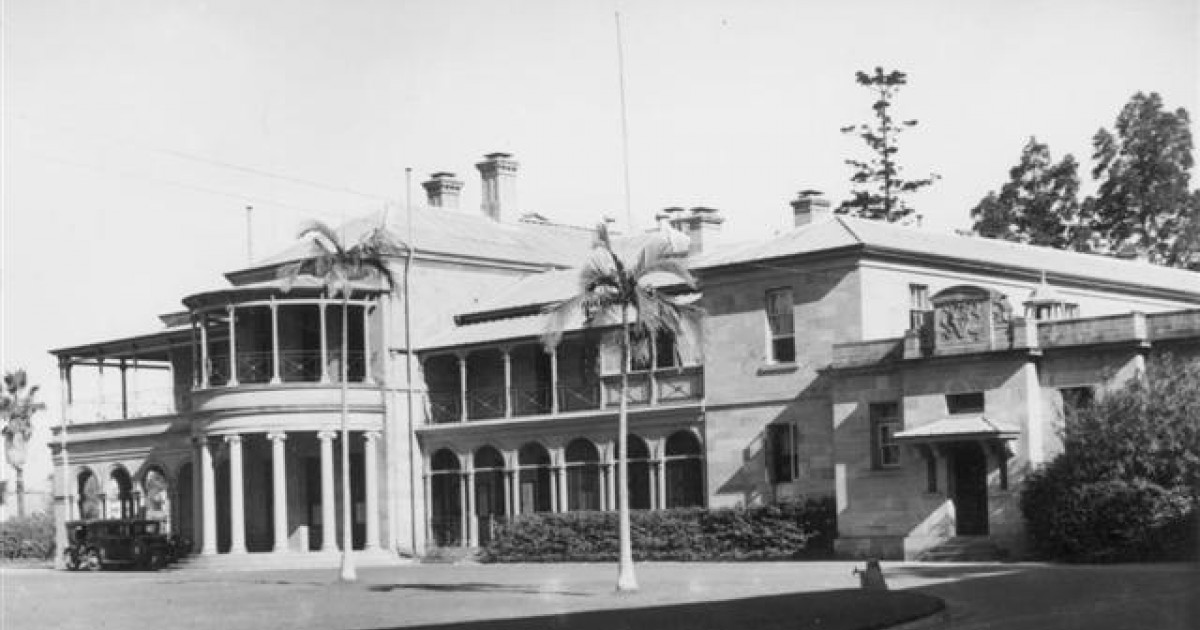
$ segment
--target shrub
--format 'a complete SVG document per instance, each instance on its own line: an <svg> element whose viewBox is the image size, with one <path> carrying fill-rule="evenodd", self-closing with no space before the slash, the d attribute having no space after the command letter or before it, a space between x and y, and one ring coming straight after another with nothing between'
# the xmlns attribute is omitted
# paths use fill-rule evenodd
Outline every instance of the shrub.
<svg viewBox="0 0 1200 630"><path fill-rule="evenodd" d="M1086 409L1069 409L1063 436L1064 452L1026 479L1020 502L1032 550L1043 558L1079 562L1108 562L1195 558L1197 554L1197 523L1200 501L1197 490L1200 479L1200 360L1185 362L1164 355L1149 364L1146 379L1134 379Z"/></svg>
<svg viewBox="0 0 1200 630"><path fill-rule="evenodd" d="M55 532L53 519L48 513L41 512L25 517L14 517L0 524L0 556L6 560L23 559L34 559L43 560L53 558L55 550L54 545Z"/></svg>
<svg viewBox="0 0 1200 630"><path fill-rule="evenodd" d="M831 498L806 502L748 508L714 509L694 508L631 512L631 531L634 555L637 560L774 560L830 557L836 528L834 506ZM521 515L498 526L483 551L482 560L489 562L534 562L615 561L618 555L617 514L613 512L571 512Z"/></svg>

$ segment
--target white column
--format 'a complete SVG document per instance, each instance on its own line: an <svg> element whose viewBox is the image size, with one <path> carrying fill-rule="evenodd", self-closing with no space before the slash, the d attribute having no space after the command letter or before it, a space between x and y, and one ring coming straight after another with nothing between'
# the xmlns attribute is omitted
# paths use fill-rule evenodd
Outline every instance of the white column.
<svg viewBox="0 0 1200 630"><path fill-rule="evenodd" d="M324 298L318 301L319 315L320 337L320 368L321 370L320 383L329 383L328 367L327 365L328 359L327 332L326 315L326 306Z"/></svg>
<svg viewBox="0 0 1200 630"><path fill-rule="evenodd" d="M559 501L557 467L551 466L549 478L550 484L550 506L551 512L560 512Z"/></svg>
<svg viewBox="0 0 1200 630"><path fill-rule="evenodd" d="M423 499L424 505L424 520L425 538L427 546L431 546L434 544L433 540L431 520L432 520L432 501L431 497L432 489L432 476L427 473L424 476L424 495Z"/></svg>
<svg viewBox="0 0 1200 630"><path fill-rule="evenodd" d="M369 303L364 301L362 306L363 344L364 378L363 383L373 383L374 380L372 376L370 354L370 346Z"/></svg>
<svg viewBox="0 0 1200 630"><path fill-rule="evenodd" d="M555 472L558 478L559 511L564 512L569 511L569 504L567 482L567 469L565 465L557 468Z"/></svg>
<svg viewBox="0 0 1200 630"><path fill-rule="evenodd" d="M1041 415L1042 406L1041 386L1036 363L1028 360L1022 368L1023 385L1025 390L1024 395L1026 422L1027 459L1030 465L1035 467L1045 461L1046 457L1043 435L1044 427Z"/></svg>
<svg viewBox="0 0 1200 630"><path fill-rule="evenodd" d="M119 362L120 378L121 406L121 419L129 419L128 390L128 378L127 373L128 369L127 360L123 358Z"/></svg>
<svg viewBox="0 0 1200 630"><path fill-rule="evenodd" d="M273 490L272 494L274 529L274 541L273 552L278 553L289 551L288 534L289 530L287 496L286 457L285 442L287 435L283 432L272 432L267 434L268 439L272 442L272 480Z"/></svg>
<svg viewBox="0 0 1200 630"><path fill-rule="evenodd" d="M365 497L366 525L366 536L363 549L373 549L379 547L379 520L377 498L378 491L377 470L377 460L376 443L381 436L379 432L369 431L364 434Z"/></svg>
<svg viewBox="0 0 1200 630"><path fill-rule="evenodd" d="M200 465L196 473L200 478L202 491L202 509L203 521L201 529L202 540L201 549L201 554L212 555L217 553L217 543L215 471L211 448L206 438L201 438L200 445Z"/></svg>
<svg viewBox="0 0 1200 630"><path fill-rule="evenodd" d="M235 307L231 305L227 307L228 327L229 341L228 345L229 349L229 379L225 386L232 387L238 386L237 369L236 338L236 320Z"/></svg>
<svg viewBox="0 0 1200 630"><path fill-rule="evenodd" d="M467 355L462 353L456 354L458 363L460 379L460 421L466 422L468 418L467 397Z"/></svg>
<svg viewBox="0 0 1200 630"><path fill-rule="evenodd" d="M512 391L512 377L511 350L508 346L500 348L502 356L504 375L504 417L508 418L513 416Z"/></svg>
<svg viewBox="0 0 1200 630"><path fill-rule="evenodd" d="M246 553L245 538L245 517L244 480L242 446L242 439L240 435L235 434L226 436L225 440L229 448L230 474L230 526L231 538L230 553L237 554Z"/></svg>
<svg viewBox="0 0 1200 630"><path fill-rule="evenodd" d="M604 466L606 486L605 491L606 493L607 505L606 509L610 511L616 510L616 505L615 492L617 485L615 472L615 468L612 462L608 462Z"/></svg>
<svg viewBox="0 0 1200 630"><path fill-rule="evenodd" d="M549 350L550 364L551 386L551 413L556 415L559 411L559 407L558 372L557 351L556 347Z"/></svg>
<svg viewBox="0 0 1200 630"><path fill-rule="evenodd" d="M203 506L202 470L203 466L199 440L193 440L192 449L192 517L192 552L200 552L202 548L205 512Z"/></svg>
<svg viewBox="0 0 1200 630"><path fill-rule="evenodd" d="M334 468L332 443L337 434L332 431L322 431L317 434L320 445L321 473L321 496L322 534L321 551L330 552L336 551L336 538L337 524L335 507L336 503L333 468Z"/></svg>
<svg viewBox="0 0 1200 630"><path fill-rule="evenodd" d="M473 468L467 470L467 493L469 536L468 547L473 547L478 544L479 536L479 526L478 519L476 515L477 509L476 503L475 480L475 474Z"/></svg>
<svg viewBox="0 0 1200 630"><path fill-rule="evenodd" d="M513 500L512 483L513 471L505 469L503 477L503 490L505 502L504 504L505 516L511 516L513 513Z"/></svg>
<svg viewBox="0 0 1200 630"><path fill-rule="evenodd" d="M469 525L470 519L470 512L466 487L468 478L467 473L463 472L460 476L460 508L461 517L460 522L460 546L465 547L469 547L470 531Z"/></svg>
<svg viewBox="0 0 1200 630"><path fill-rule="evenodd" d="M668 509L666 490L666 473L667 459L659 459L658 465L657 484L657 489L658 509Z"/></svg>
<svg viewBox="0 0 1200 630"><path fill-rule="evenodd" d="M201 368L201 388L206 389L210 387L210 378L211 372L208 351L207 317L202 313L199 320Z"/></svg>
<svg viewBox="0 0 1200 630"><path fill-rule="evenodd" d="M281 383L281 359L278 320L278 315L279 307L274 296L271 296L270 309L271 313L272 349L272 366L273 366L271 382L273 384Z"/></svg>
<svg viewBox="0 0 1200 630"><path fill-rule="evenodd" d="M513 471L510 479L511 487L511 503L509 517L515 516L521 514L521 499L520 494L521 490L520 486L521 474L521 470L518 465Z"/></svg>

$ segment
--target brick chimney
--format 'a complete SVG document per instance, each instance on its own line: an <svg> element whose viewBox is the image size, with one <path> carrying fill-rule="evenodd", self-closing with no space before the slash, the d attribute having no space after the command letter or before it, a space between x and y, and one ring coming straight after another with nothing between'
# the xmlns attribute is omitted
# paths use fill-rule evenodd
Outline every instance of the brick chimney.
<svg viewBox="0 0 1200 630"><path fill-rule="evenodd" d="M789 202L793 209L795 228L829 219L833 214L830 207L830 202L824 197L822 192L814 190L803 190L798 193L796 200Z"/></svg>
<svg viewBox="0 0 1200 630"><path fill-rule="evenodd" d="M482 177L482 199L481 208L484 214L496 221L500 221L503 213L516 210L516 175L518 164L509 153L496 152L485 155L483 161L475 165Z"/></svg>
<svg viewBox="0 0 1200 630"><path fill-rule="evenodd" d="M711 243L719 234L721 226L725 220L716 209L704 207L695 207L688 211L678 208L669 208L663 211L668 217L668 221L671 227L683 233L689 237L689 256L702 252L706 243Z"/></svg>
<svg viewBox="0 0 1200 630"><path fill-rule="evenodd" d="M455 179L455 173L442 171L431 174L429 180L421 184L426 191L429 205L433 207L438 207L450 209L458 209L463 181Z"/></svg>

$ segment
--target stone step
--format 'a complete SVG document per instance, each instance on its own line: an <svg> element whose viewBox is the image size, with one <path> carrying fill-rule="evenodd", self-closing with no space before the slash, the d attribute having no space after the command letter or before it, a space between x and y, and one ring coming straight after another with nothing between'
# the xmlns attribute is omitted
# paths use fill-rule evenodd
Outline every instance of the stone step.
<svg viewBox="0 0 1200 630"><path fill-rule="evenodd" d="M288 552L282 553L262 552L240 554L188 555L165 569L175 571L210 571L330 568L335 569L341 566L341 552ZM397 566L414 563L413 559L399 556L387 550L374 550L370 551L356 551L351 554L356 567L377 566Z"/></svg>
<svg viewBox="0 0 1200 630"><path fill-rule="evenodd" d="M922 561L937 562L976 562L997 561L1006 559L1008 555L1007 551L998 546L988 538L980 537L955 537L922 552L917 559Z"/></svg>

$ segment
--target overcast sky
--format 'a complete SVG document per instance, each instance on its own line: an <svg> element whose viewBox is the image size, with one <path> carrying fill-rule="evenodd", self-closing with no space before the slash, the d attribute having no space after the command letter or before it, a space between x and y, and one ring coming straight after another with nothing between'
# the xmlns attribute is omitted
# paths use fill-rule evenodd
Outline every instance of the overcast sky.
<svg viewBox="0 0 1200 630"><path fill-rule="evenodd" d="M419 2L395 1L2 0L2 257L0 367L28 366L50 407L40 421L58 422L57 374L47 349L157 329L157 314L180 309L181 296L224 283L220 274L246 262L246 204L252 204L255 255L280 249L307 217L331 221L378 209L389 199L404 203L404 167L414 168L414 198L422 198L419 182L434 170L454 170L465 182L463 211L478 209L480 188L474 164L483 153L506 150L520 160L519 206L559 221L590 226L606 213L624 218L615 10L620 10L624 41L633 211L641 228L663 207L705 205L723 210L731 239L766 236L788 225L789 201L800 188L820 188L838 202L849 192L847 158L866 157L860 141L837 130L870 117L870 94L854 83L854 72L880 66L909 73L895 110L921 124L902 138L900 161L913 177L936 171L944 179L914 199L930 230L967 227L969 208L1003 180L1030 134L1048 143L1056 157L1070 152L1090 169L1090 139L1136 91L1159 91L1168 105L1198 112L1200 16L1196 0L894 1L507 0Z"/></svg>

